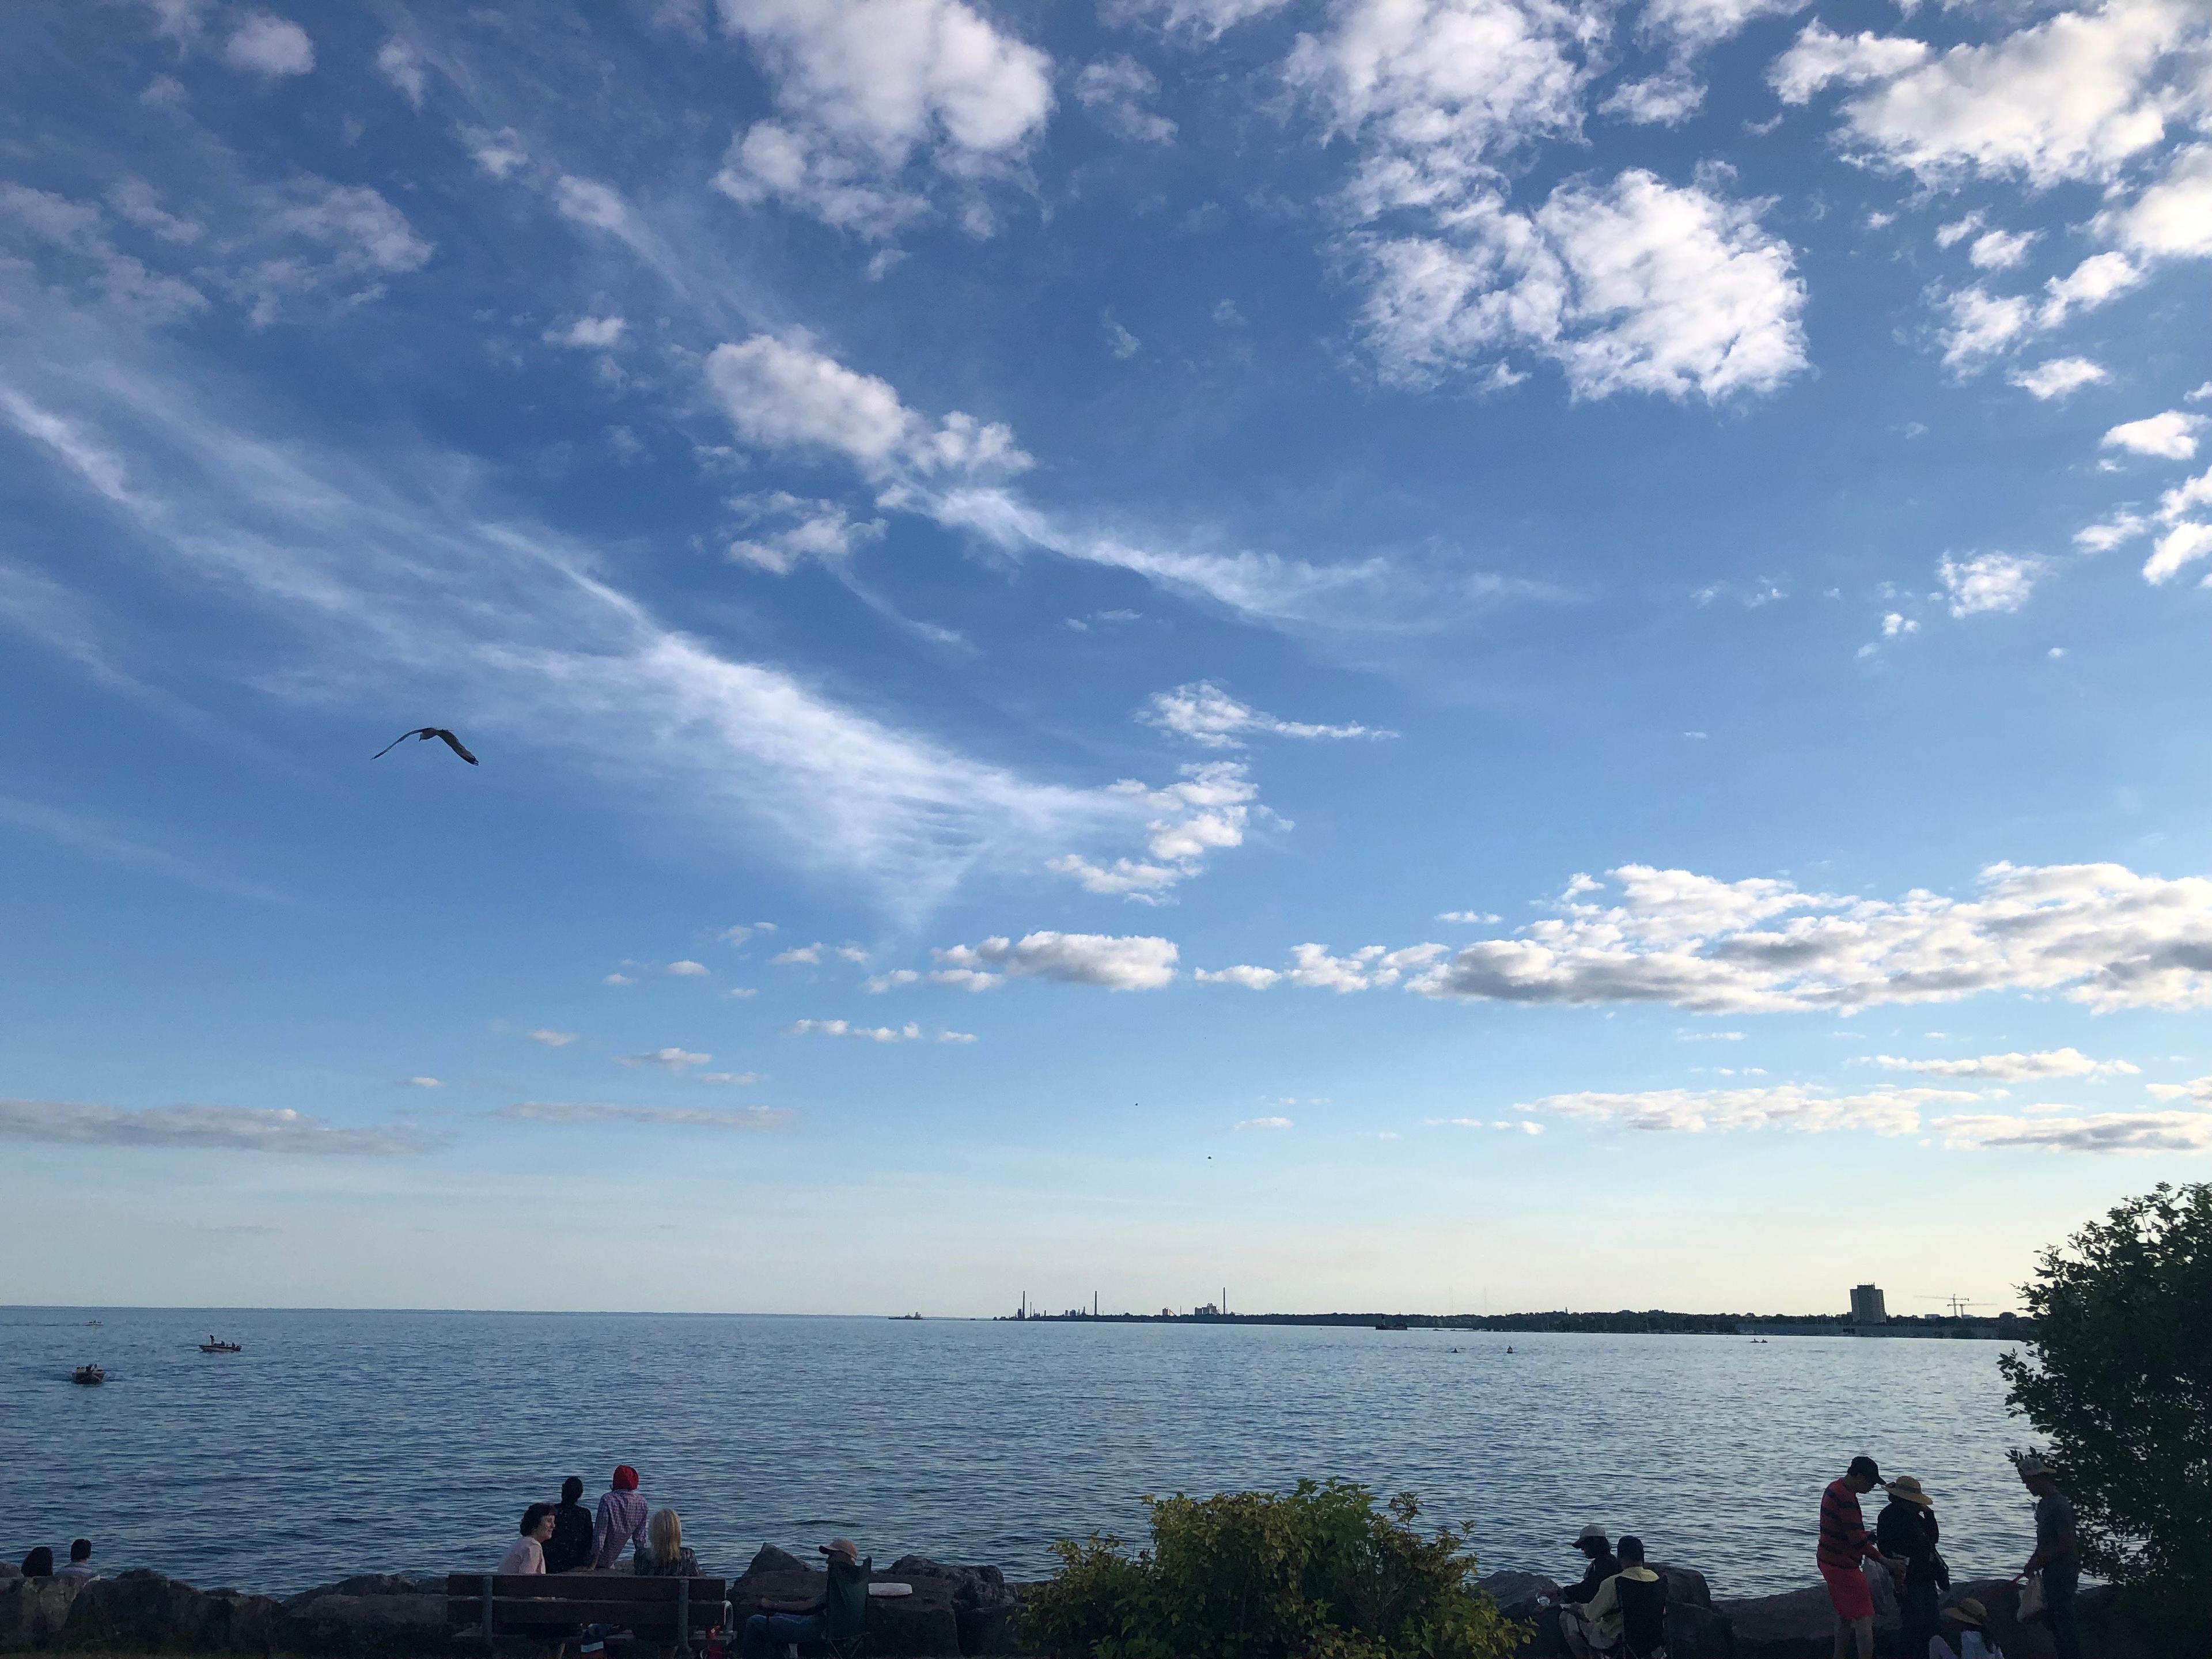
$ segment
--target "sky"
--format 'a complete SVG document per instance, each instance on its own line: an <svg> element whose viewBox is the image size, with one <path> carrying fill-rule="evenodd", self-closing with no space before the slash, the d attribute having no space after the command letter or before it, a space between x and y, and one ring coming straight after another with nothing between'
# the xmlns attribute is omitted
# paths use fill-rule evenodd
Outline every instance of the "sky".
<svg viewBox="0 0 2212 1659"><path fill-rule="evenodd" d="M25 1303L993 1313L1017 1305L1461 1311L1623 1307L1826 1313L1871 1279L1900 1312L2013 1306L2039 1251L2127 1194L2212 1168L2211 350L2212 7L1926 0L638 0L464 8L112 2L10 7L0 23L0 1241Z"/></svg>

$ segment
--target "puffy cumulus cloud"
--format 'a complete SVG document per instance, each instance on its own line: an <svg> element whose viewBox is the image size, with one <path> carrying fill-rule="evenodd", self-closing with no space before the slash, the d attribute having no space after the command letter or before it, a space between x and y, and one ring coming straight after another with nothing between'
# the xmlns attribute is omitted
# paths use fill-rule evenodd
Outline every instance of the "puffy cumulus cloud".
<svg viewBox="0 0 2212 1659"><path fill-rule="evenodd" d="M1294 946L1285 968L1278 970L1243 964L1218 970L1198 970L1194 976L1199 982L1230 984L1260 991L1282 982L1302 988L1348 993L1396 986L1411 975L1431 967L1449 951L1443 945L1426 944L1394 951L1382 945L1364 946L1341 956L1333 955L1324 945L1308 943Z"/></svg>
<svg viewBox="0 0 2212 1659"><path fill-rule="evenodd" d="M1855 36L1838 36L1814 20L1803 29L1791 46L1770 66L1767 80L1784 104L1802 105L1830 84L1859 85L1888 80L1923 64L1931 50L1919 40L1863 33Z"/></svg>
<svg viewBox="0 0 2212 1659"><path fill-rule="evenodd" d="M2140 1068L2124 1060L2097 1061L2069 1046L2053 1050L2024 1053L2017 1051L1970 1058L1920 1060L1887 1055L1874 1055L1872 1063L1887 1070L1907 1071L1927 1076L1979 1079L1999 1082L2018 1082L2054 1078L2084 1078L2137 1074Z"/></svg>
<svg viewBox="0 0 2212 1659"><path fill-rule="evenodd" d="M921 975L917 970L908 969L896 969L869 977L862 981L862 989L869 994L878 994L920 981Z"/></svg>
<svg viewBox="0 0 2212 1659"><path fill-rule="evenodd" d="M684 959L669 963L663 971L671 976L687 977L708 976L711 971L706 965L695 960Z"/></svg>
<svg viewBox="0 0 2212 1659"><path fill-rule="evenodd" d="M1790 15L1802 10L1808 0L1646 0L1640 25L1641 33L1672 44L1679 52L1695 53L1732 36L1759 17Z"/></svg>
<svg viewBox="0 0 2212 1659"><path fill-rule="evenodd" d="M2099 9L2061 12L1987 44L1961 44L1921 61L1899 51L1894 64L1864 77L1879 84L1844 103L1839 140L1846 152L1861 160L1911 173L1927 184L1948 185L1972 175L2014 177L2039 188L2069 179L2110 179L2126 161L2162 142L2169 91L2160 77L2179 69L2178 51L2204 33L2204 13L2185 0L2109 0ZM1784 79L1792 90L1820 85L1808 69Z"/></svg>
<svg viewBox="0 0 2212 1659"><path fill-rule="evenodd" d="M2164 175L2127 205L2106 210L2093 222L2100 234L2147 258L2212 258L2212 146L2197 143L2179 151Z"/></svg>
<svg viewBox="0 0 2212 1659"><path fill-rule="evenodd" d="M1521 1133L1530 1136L1540 1135L1543 1133L1543 1125L1531 1120L1486 1120L1472 1117L1456 1117L1424 1120L1431 1127L1445 1127Z"/></svg>
<svg viewBox="0 0 2212 1659"><path fill-rule="evenodd" d="M744 1072L709 1072L696 1073L693 1080L702 1084L727 1086L750 1086L766 1080L767 1073L748 1071Z"/></svg>
<svg viewBox="0 0 2212 1659"><path fill-rule="evenodd" d="M1149 107L1160 91L1157 76L1125 53L1086 64L1077 76L1073 89L1077 101L1113 134L1132 142L1163 143L1172 141L1177 130L1176 123Z"/></svg>
<svg viewBox="0 0 2212 1659"><path fill-rule="evenodd" d="M1519 1107L1571 1119L1642 1131L1695 1133L1782 1129L1804 1133L1863 1130L1892 1136L1917 1133L1925 1107L1984 1102L1985 1092L1913 1087L1884 1087L1857 1094L1838 1094L1815 1085L1779 1085L1748 1088L1714 1090L1670 1089L1629 1092L1583 1091L1545 1097Z"/></svg>
<svg viewBox="0 0 2212 1659"><path fill-rule="evenodd" d="M1042 52L1008 34L963 0L720 0L723 24L749 45L768 75L777 112L735 136L714 183L724 194L748 206L776 200L836 228L878 240L930 213L937 185L953 185L965 198L962 222L972 234L988 234L992 219L976 185L1014 173L1053 110L1051 59Z"/></svg>
<svg viewBox="0 0 2212 1659"><path fill-rule="evenodd" d="M980 991L1008 977L1041 978L1062 983L1092 986L1119 992L1161 988L1174 980L1179 947L1165 939L1148 936L1115 936L1039 931L1015 941L1003 936L989 938L975 945L959 945L933 952L939 967L931 976L939 981Z"/></svg>
<svg viewBox="0 0 2212 1659"><path fill-rule="evenodd" d="M566 325L547 329L542 337L549 343L577 349L610 350L619 344L624 337L628 328L625 318L617 315L605 317L580 317Z"/></svg>
<svg viewBox="0 0 2212 1659"><path fill-rule="evenodd" d="M1455 213L1449 234L1369 240L1364 246L1370 281L1361 326L1388 379L1425 385L1449 372L1484 366L1510 381L1509 354L1523 349L1558 363L1577 398L1639 392L1716 401L1772 391L1808 365L1801 315L1806 293L1789 245L1760 228L1761 204L1733 201L1717 191L1717 174L1690 186L1672 185L1644 169L1630 169L1603 186L1582 179L1559 185L1532 215L1515 211L1491 195Z"/></svg>
<svg viewBox="0 0 2212 1659"><path fill-rule="evenodd" d="M1100 11L1109 21L1122 24L1140 21L1152 22L1164 31L1203 40L1214 40L1237 24L1284 6L1289 0L1106 0Z"/></svg>
<svg viewBox="0 0 2212 1659"><path fill-rule="evenodd" d="M444 1086L441 1079L429 1075L409 1077L404 1079L402 1086L417 1089L437 1089Z"/></svg>
<svg viewBox="0 0 2212 1659"><path fill-rule="evenodd" d="M1950 614L1955 618L1990 612L2007 613L2019 611L2026 605L2045 567L2040 560L2000 553L1985 553L1957 560L1947 556L1940 561L1937 573L1947 595Z"/></svg>
<svg viewBox="0 0 2212 1659"><path fill-rule="evenodd" d="M804 946L793 946L769 958L772 965L819 965L823 947L820 941Z"/></svg>
<svg viewBox="0 0 2212 1659"><path fill-rule="evenodd" d="M1943 296L1941 304L1948 320L1936 332L1945 365L1962 374L1970 373L2008 350L2034 331L2037 320L2033 307L2027 299L2015 295L1995 296L1977 283Z"/></svg>
<svg viewBox="0 0 2212 1659"><path fill-rule="evenodd" d="M781 490L731 498L727 504L747 533L732 538L726 550L732 562L776 575L787 575L804 562L835 568L842 566L858 549L882 539L889 528L883 518L856 520L845 505L829 500L801 497Z"/></svg>
<svg viewBox="0 0 2212 1659"><path fill-rule="evenodd" d="M316 59L313 42L306 31L296 23L264 12L249 13L230 35L223 48L223 59L233 67L274 80L307 74L313 70Z"/></svg>
<svg viewBox="0 0 2212 1659"><path fill-rule="evenodd" d="M172 1149L245 1151L326 1156L384 1156L416 1153L428 1150L428 1142L415 1129L404 1127L346 1127L294 1110L191 1105L131 1109L104 1105L0 1098L0 1139L46 1142L76 1146L100 1146Z"/></svg>
<svg viewBox="0 0 2212 1659"><path fill-rule="evenodd" d="M1198 681L1154 694L1137 714L1139 720L1212 749L1243 747L1246 734L1258 733L1306 739L1390 738L1397 733L1356 723L1332 725L1286 721L1242 703L1209 681Z"/></svg>
<svg viewBox="0 0 2212 1659"><path fill-rule="evenodd" d="M379 51L374 60L378 71L417 110L421 109L426 88L426 76L420 57L405 40L396 37L387 40Z"/></svg>
<svg viewBox="0 0 2212 1659"><path fill-rule="evenodd" d="M2212 1152L2212 1115L2176 1111L2064 1115L1956 1115L1932 1126L1943 1135L1946 1145L1958 1149L2026 1148L2070 1153L2141 1154Z"/></svg>
<svg viewBox="0 0 2212 1659"><path fill-rule="evenodd" d="M1234 1126L1237 1131L1274 1131L1289 1130L1294 1127L1294 1121L1287 1116L1265 1116L1240 1121Z"/></svg>
<svg viewBox="0 0 2212 1659"><path fill-rule="evenodd" d="M1212 853L1242 846L1254 814L1267 811L1257 805L1258 792L1241 762L1224 761L1183 766L1180 781L1156 789L1133 780L1119 781L1109 791L1147 814L1145 857L1121 857L1103 866L1073 853L1048 860L1047 868L1075 879L1085 890L1156 904L1175 885L1200 873Z"/></svg>
<svg viewBox="0 0 2212 1659"><path fill-rule="evenodd" d="M881 1043L924 1040L925 1033L918 1024L909 1022L899 1027L857 1025L845 1019L810 1019L797 1020L783 1030L786 1036L822 1036Z"/></svg>
<svg viewBox="0 0 2212 1659"><path fill-rule="evenodd" d="M744 1133L772 1131L787 1127L793 1116L788 1110L763 1107L728 1109L647 1106L607 1103L522 1102L499 1109L494 1115L507 1121L562 1126L623 1124L657 1127L708 1128Z"/></svg>
<svg viewBox="0 0 2212 1659"><path fill-rule="evenodd" d="M1976 269L1992 270L2009 269L2021 263L2040 234L2034 232L2010 232L1992 229L1976 238L1969 247L1969 261Z"/></svg>
<svg viewBox="0 0 2212 1659"><path fill-rule="evenodd" d="M2163 585L2191 564L2212 553L2212 526L2193 521L2178 524L2158 540L2142 572L2146 580L2154 585Z"/></svg>
<svg viewBox="0 0 2212 1659"><path fill-rule="evenodd" d="M1350 991L1400 981L1415 994L1442 999L1565 1005L1666 1004L1693 1013L1854 1010L1883 1005L1954 1000L1994 991L2057 993L2093 1010L2212 1007L2212 878L2142 876L2114 864L2027 866L2001 863L1986 867L1976 895L1962 900L1917 889L1894 901L1808 892L1771 878L1729 882L1686 871L1625 865L1599 879L1577 876L1550 916L1503 937L1452 950L1431 945L1334 958L1321 946L1304 946L1277 981ZM1367 965L1396 959L1400 972L1386 978Z"/></svg>
<svg viewBox="0 0 2212 1659"><path fill-rule="evenodd" d="M539 1028L525 1033L528 1039L543 1046L557 1048L570 1045L577 1041L578 1034L547 1028Z"/></svg>
<svg viewBox="0 0 2212 1659"><path fill-rule="evenodd" d="M2101 438L2100 446L2157 459L2186 461L2196 454L2199 433L2207 417L2190 412L2169 410L2157 415L2112 427Z"/></svg>
<svg viewBox="0 0 2212 1659"><path fill-rule="evenodd" d="M1675 125L1694 115L1704 103L1706 89L1703 84L1685 74L1671 71L1620 84L1598 105L1599 112L1634 125Z"/></svg>
<svg viewBox="0 0 2212 1659"><path fill-rule="evenodd" d="M641 1053L617 1056L616 1062L623 1066L639 1068L653 1067L680 1074L689 1069L707 1064L713 1058L710 1054L685 1051L678 1047L671 1046Z"/></svg>
<svg viewBox="0 0 2212 1659"><path fill-rule="evenodd" d="M2030 368L2014 369L2007 377L2009 382L2041 401L2062 400L2087 386L2103 383L2110 379L2107 370L2095 362L2081 356L2066 356L2050 360Z"/></svg>
<svg viewBox="0 0 2212 1659"><path fill-rule="evenodd" d="M1253 990L1264 990L1278 983L1283 975L1278 971L1255 966L1238 965L1218 970L1195 969L1193 975L1194 981L1204 984L1221 983L1233 985Z"/></svg>
<svg viewBox="0 0 2212 1659"><path fill-rule="evenodd" d="M61 266L88 271L102 301L142 322L175 323L208 307L208 297L189 280L157 270L117 247L108 234L105 215L98 204L74 202L58 194L11 183L0 183L0 222L12 227L19 241L44 252Z"/></svg>
<svg viewBox="0 0 2212 1659"><path fill-rule="evenodd" d="M934 422L908 408L888 381L850 369L815 349L802 332L781 337L765 334L716 347L706 361L707 383L740 440L769 453L793 450L836 454L873 480L949 472L1002 475L1021 471L1032 464L1004 424L982 422L957 410Z"/></svg>
<svg viewBox="0 0 2212 1659"><path fill-rule="evenodd" d="M465 127L460 131L463 142L480 169L494 179L503 180L527 163L530 157L520 135L512 127L494 131Z"/></svg>

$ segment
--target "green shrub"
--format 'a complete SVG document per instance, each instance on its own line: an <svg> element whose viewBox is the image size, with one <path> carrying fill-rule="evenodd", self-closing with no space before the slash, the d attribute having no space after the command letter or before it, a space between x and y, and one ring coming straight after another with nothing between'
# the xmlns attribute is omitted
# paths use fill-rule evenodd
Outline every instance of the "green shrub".
<svg viewBox="0 0 2212 1659"><path fill-rule="evenodd" d="M1121 1539L1098 1535L1055 1543L1060 1573L1032 1593L1023 1611L1024 1633L1038 1649L1073 1659L1506 1659L1525 1636L1473 1582L1475 1564L1466 1532L1443 1526L1426 1537L1413 1528L1419 1507L1410 1492L1378 1507L1373 1493L1353 1482L1303 1480L1290 1493L1255 1492L1143 1499L1151 1512L1152 1547L1131 1556Z"/></svg>

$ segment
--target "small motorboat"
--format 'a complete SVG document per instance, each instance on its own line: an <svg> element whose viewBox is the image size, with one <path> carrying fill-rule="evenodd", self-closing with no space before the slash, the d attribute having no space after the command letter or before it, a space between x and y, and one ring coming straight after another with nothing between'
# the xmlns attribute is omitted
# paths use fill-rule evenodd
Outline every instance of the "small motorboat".
<svg viewBox="0 0 2212 1659"><path fill-rule="evenodd" d="M72 1380L76 1384L95 1385L104 1383L105 1373L101 1367L94 1363L77 1366L72 1373Z"/></svg>
<svg viewBox="0 0 2212 1659"><path fill-rule="evenodd" d="M237 1353L242 1352L242 1346L236 1343L220 1340L211 1335L208 1341L199 1345L199 1351L204 1353Z"/></svg>

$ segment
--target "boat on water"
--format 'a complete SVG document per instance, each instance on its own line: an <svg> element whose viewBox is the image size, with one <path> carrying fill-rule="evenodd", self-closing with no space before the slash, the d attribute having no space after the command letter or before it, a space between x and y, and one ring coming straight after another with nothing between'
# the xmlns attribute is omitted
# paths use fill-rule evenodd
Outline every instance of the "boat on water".
<svg viewBox="0 0 2212 1659"><path fill-rule="evenodd" d="M93 1363L76 1367L73 1372L72 1381L77 1384L94 1385L103 1383L105 1380L105 1373L101 1367Z"/></svg>
<svg viewBox="0 0 2212 1659"><path fill-rule="evenodd" d="M1379 1331L1407 1331L1409 1328L1406 1322L1400 1320L1377 1321L1374 1328Z"/></svg>
<svg viewBox="0 0 2212 1659"><path fill-rule="evenodd" d="M204 1353L236 1353L243 1352L240 1344L221 1340L211 1335L208 1341L199 1345L199 1351Z"/></svg>

